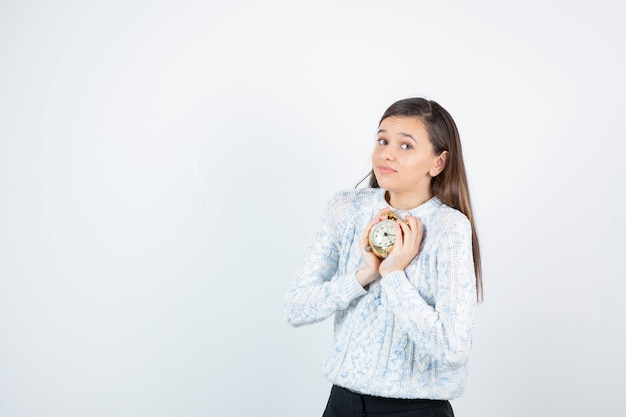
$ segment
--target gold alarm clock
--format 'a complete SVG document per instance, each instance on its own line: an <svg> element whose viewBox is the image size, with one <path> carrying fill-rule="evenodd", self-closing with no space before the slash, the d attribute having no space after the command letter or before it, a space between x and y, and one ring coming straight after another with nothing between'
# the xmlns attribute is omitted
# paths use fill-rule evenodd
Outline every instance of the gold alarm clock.
<svg viewBox="0 0 626 417"><path fill-rule="evenodd" d="M396 226L397 218L393 212L387 212L382 214L388 218L373 225L369 234L369 248L378 258L385 259L392 250L396 239Z"/></svg>

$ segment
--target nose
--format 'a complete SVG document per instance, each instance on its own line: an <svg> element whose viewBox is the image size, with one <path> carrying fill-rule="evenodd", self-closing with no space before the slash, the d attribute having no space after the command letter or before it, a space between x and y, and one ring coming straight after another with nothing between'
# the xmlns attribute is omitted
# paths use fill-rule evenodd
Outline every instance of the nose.
<svg viewBox="0 0 626 417"><path fill-rule="evenodd" d="M392 146L387 146L381 151L380 156L385 160L395 160L396 156L396 153Z"/></svg>

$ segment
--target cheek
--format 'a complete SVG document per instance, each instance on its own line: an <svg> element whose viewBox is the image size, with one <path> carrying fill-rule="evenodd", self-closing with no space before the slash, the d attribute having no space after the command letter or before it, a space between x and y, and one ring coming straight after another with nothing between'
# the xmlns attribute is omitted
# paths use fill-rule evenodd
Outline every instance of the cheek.
<svg viewBox="0 0 626 417"><path fill-rule="evenodd" d="M372 153L371 158L371 159L373 163L378 157L379 153L377 148L375 148Z"/></svg>
<svg viewBox="0 0 626 417"><path fill-rule="evenodd" d="M411 172L417 175L421 175L425 171L429 170L430 168L427 158L413 158L409 161L405 161L406 168Z"/></svg>

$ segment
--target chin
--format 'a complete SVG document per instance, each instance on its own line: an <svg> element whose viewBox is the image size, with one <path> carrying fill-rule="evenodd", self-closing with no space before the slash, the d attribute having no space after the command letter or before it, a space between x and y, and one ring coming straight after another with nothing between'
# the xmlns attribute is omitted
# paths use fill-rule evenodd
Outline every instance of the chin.
<svg viewBox="0 0 626 417"><path fill-rule="evenodd" d="M377 182L380 188L382 188L390 191L394 191L395 186L394 188L393 182L391 182L385 179L386 178L379 179L377 176Z"/></svg>

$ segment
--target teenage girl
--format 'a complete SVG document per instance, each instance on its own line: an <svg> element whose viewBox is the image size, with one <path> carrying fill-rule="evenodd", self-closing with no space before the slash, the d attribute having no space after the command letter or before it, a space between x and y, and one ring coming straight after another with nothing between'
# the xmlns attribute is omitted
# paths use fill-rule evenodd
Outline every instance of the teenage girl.
<svg viewBox="0 0 626 417"><path fill-rule="evenodd" d="M482 297L480 256L458 130L450 114L436 102L420 98L410 98L393 103L381 118L372 155L372 169L369 188L339 192L328 203L320 225L286 294L285 309L288 323L297 326L319 322L334 314L334 346L323 366L323 372L333 385L323 417L356 416L454 416L449 400L459 397L465 388L468 360L471 348L476 304ZM369 236L371 227L387 218L386 212L393 212L400 220L395 223L395 243L387 257L381 258L373 252Z"/></svg>

